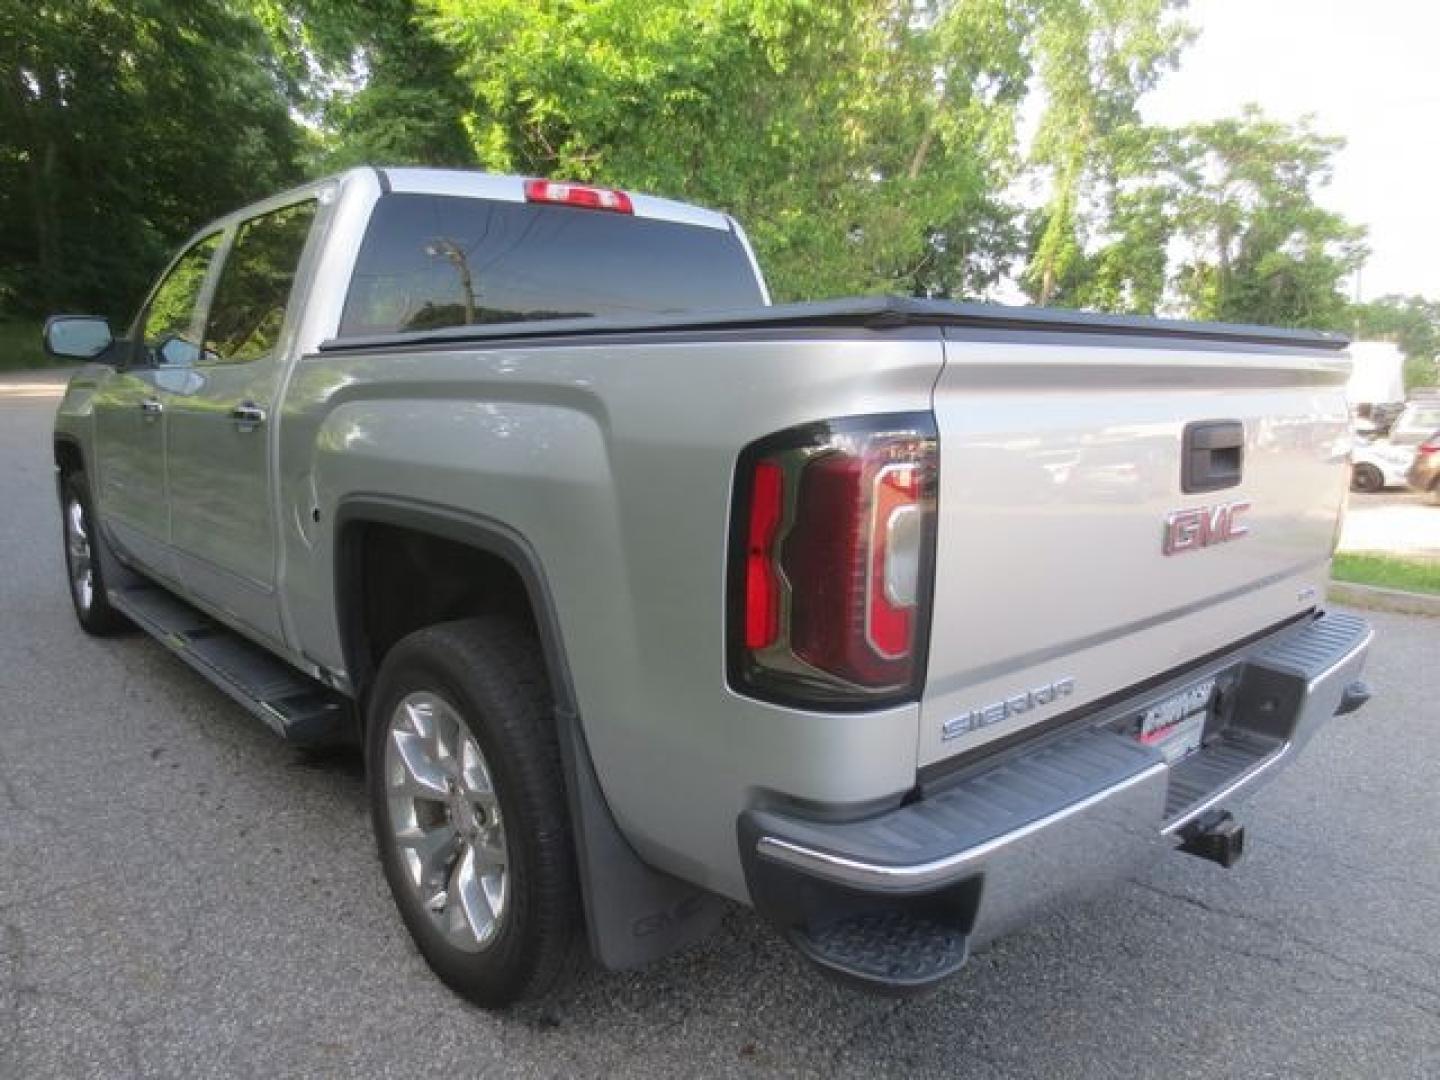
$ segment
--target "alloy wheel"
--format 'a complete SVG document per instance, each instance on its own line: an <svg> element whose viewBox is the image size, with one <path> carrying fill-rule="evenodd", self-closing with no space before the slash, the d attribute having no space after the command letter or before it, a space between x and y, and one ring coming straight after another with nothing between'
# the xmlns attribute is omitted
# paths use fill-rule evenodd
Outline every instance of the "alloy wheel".
<svg viewBox="0 0 1440 1080"><path fill-rule="evenodd" d="M78 499L71 497L65 504L65 517L66 554L72 591L77 605L82 612L88 612L93 604L95 584L92 552L83 505Z"/></svg>
<svg viewBox="0 0 1440 1080"><path fill-rule="evenodd" d="M390 823L406 878L426 913L451 944L464 951L477 952L492 943L502 926L509 902L509 863L503 819L489 764L455 708L434 692L418 691L406 695L391 712L385 745L385 776Z"/></svg>

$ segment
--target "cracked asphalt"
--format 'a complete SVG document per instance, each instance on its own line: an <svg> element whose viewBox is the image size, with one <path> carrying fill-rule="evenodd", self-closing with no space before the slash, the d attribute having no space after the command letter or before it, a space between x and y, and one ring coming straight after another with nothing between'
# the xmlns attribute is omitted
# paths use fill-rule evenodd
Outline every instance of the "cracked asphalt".
<svg viewBox="0 0 1440 1080"><path fill-rule="evenodd" d="M0 1077L444 1075L623 1076L717 1075L1063 1077L1440 1077L1440 620L1375 613L1379 637L1368 674L1379 697L1359 715L1334 721L1292 769L1241 808L1251 850L1234 871L1175 854L1104 898L995 945L937 993L910 1002L865 997L813 973L752 915L736 910L712 942L639 974L589 974L560 1001L506 1016L489 1015L459 1002L428 974L391 909L368 832L358 759L304 756L283 744L144 636L92 641L76 628L65 595L47 438L55 399L34 377L0 379Z"/></svg>

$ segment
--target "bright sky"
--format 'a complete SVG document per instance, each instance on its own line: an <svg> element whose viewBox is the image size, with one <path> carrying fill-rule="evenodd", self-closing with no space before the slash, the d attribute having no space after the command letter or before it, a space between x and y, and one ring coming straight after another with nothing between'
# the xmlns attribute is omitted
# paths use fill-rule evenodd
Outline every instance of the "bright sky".
<svg viewBox="0 0 1440 1080"><path fill-rule="evenodd" d="M1249 101L1273 117L1292 121L1313 112L1319 132L1345 137L1348 145L1337 158L1334 181L1319 200L1368 228L1371 257L1362 271L1361 292L1366 300L1391 292L1440 297L1440 61L1440 3L1435 0L1193 0L1185 16L1201 34L1144 105L1146 119L1171 125L1235 114Z"/></svg>

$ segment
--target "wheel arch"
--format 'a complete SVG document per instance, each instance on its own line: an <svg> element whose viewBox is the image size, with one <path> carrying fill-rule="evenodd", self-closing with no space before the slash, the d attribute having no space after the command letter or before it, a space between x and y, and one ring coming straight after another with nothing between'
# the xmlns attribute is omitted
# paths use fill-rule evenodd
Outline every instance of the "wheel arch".
<svg viewBox="0 0 1440 1080"><path fill-rule="evenodd" d="M541 646L556 707L572 714L577 712L576 698L552 597L538 553L522 534L504 523L482 516L394 496L365 495L342 499L335 514L336 548L334 594L341 649L356 697L362 697L374 677L376 665L369 654L365 628L363 547L366 525L386 526L453 543L498 560L516 575L524 590Z"/></svg>
<svg viewBox="0 0 1440 1080"><path fill-rule="evenodd" d="M78 438L69 434L56 432L53 439L53 448L54 464L59 475L65 475L75 471L86 472L84 451Z"/></svg>
<svg viewBox="0 0 1440 1080"><path fill-rule="evenodd" d="M336 510L335 601L341 648L357 699L362 702L375 672L369 670L363 626L365 611L359 588L364 570L361 560L366 524L386 525L414 531L465 546L503 561L516 573L526 592L554 697L554 714L572 823L587 931L592 955L608 969L636 968L686 947L713 932L725 912L725 905L713 895L649 866L637 854L615 821L587 745L555 605L540 556L522 533L497 520L401 497L367 495L342 499Z"/></svg>

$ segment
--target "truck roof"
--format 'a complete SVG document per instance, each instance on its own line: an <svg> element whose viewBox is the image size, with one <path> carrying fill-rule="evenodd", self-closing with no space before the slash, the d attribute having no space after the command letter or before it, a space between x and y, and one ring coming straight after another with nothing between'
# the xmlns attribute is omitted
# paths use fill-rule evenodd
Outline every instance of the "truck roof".
<svg viewBox="0 0 1440 1080"><path fill-rule="evenodd" d="M527 177L486 173L478 170L419 167L373 167L385 191L406 194L426 194L481 198L519 203L526 201L524 186ZM727 214L674 200L627 190L635 216L733 231L734 223Z"/></svg>
<svg viewBox="0 0 1440 1080"><path fill-rule="evenodd" d="M363 165L315 179L229 211L206 223L186 240L185 247L209 232L290 202L306 193L317 191L362 174L376 177L384 193L421 194L476 198L521 203L526 201L525 184L531 177L489 173L473 169ZM625 190L636 217L693 225L743 235L743 230L731 216L723 212L657 196Z"/></svg>

